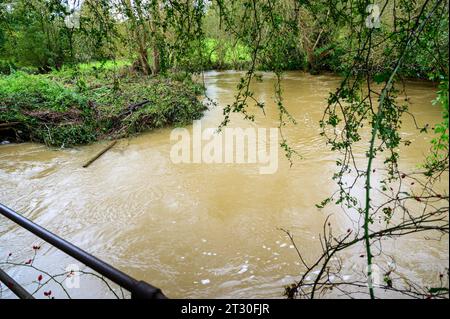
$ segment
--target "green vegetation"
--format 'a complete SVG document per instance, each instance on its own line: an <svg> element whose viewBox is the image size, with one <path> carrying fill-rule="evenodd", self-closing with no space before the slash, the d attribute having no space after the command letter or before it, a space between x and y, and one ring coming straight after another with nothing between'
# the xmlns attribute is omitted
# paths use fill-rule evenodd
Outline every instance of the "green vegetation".
<svg viewBox="0 0 450 319"><path fill-rule="evenodd" d="M220 41L213 38L209 38L205 40L204 46L204 50L203 55L205 56L206 64L207 69L242 69L247 68L251 60L250 49L242 44L233 45L230 41Z"/></svg>
<svg viewBox="0 0 450 319"><path fill-rule="evenodd" d="M449 149L449 84L448 79L442 78L439 86L439 90L437 93L437 97L433 102L434 105L438 105L441 107L443 120L434 127L435 137L431 140L432 148L430 154L428 155L424 166L426 170L426 175L431 177L437 172L445 171L448 165Z"/></svg>
<svg viewBox="0 0 450 319"><path fill-rule="evenodd" d="M93 120L93 112L88 106L87 100L80 94L62 86L58 83L37 75L30 75L19 72L6 76L0 77L0 122L13 123L15 138L19 140L29 140L43 142L49 145L69 145L92 142L95 138L95 124Z"/></svg>
<svg viewBox="0 0 450 319"><path fill-rule="evenodd" d="M151 129L163 127L167 125L182 125L200 117L205 108L195 95L201 94L201 88L185 78L182 82L166 77L147 77L127 75L127 68L121 68L115 83L108 83L108 71L113 72L108 68L100 72L95 64L88 66L84 65L77 69L65 69L45 75L32 75L21 72L15 72L6 76L0 76L0 123L10 123L10 130L3 131L9 139L20 141L35 141L56 146L69 146L87 143L106 137L121 137ZM146 103L132 111L129 109L134 105L145 101Z"/></svg>

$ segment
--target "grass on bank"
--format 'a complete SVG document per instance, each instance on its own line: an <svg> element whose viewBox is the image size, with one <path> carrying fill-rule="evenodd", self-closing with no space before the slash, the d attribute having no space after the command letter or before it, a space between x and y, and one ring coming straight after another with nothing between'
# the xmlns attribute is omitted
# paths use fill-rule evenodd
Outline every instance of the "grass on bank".
<svg viewBox="0 0 450 319"><path fill-rule="evenodd" d="M100 139L124 137L147 130L172 125L183 125L201 117L205 107L196 97L203 91L201 87L191 81L189 77L173 76L148 77L136 74L124 63L119 66L110 64L91 64L81 65L76 68L67 68L44 75L35 75L22 72L14 72L9 75L0 76L0 139L18 142L25 141L41 142L48 145L66 147L93 142ZM135 107L143 102L146 104Z"/></svg>

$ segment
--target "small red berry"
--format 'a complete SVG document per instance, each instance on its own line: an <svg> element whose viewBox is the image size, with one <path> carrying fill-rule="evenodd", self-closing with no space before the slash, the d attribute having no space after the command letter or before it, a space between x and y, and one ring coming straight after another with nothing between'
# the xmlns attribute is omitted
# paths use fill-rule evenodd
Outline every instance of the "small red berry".
<svg viewBox="0 0 450 319"><path fill-rule="evenodd" d="M38 276L38 281L41 281L43 278L43 276L41 275Z"/></svg>
<svg viewBox="0 0 450 319"><path fill-rule="evenodd" d="M26 264L31 264L32 260L30 258L29 260L24 263Z"/></svg>

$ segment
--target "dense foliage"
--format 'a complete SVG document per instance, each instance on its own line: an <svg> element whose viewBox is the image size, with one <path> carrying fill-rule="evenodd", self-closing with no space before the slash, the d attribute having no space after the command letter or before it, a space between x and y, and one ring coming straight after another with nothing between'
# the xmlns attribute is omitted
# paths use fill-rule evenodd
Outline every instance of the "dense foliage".
<svg viewBox="0 0 450 319"><path fill-rule="evenodd" d="M151 129L172 125L182 125L200 117L205 109L204 105L195 96L202 92L201 87L185 80L166 78L154 78L122 76L120 87L108 84L108 70L100 71L87 68L85 71L75 71L71 69L51 73L46 76L38 75L31 75L21 72L15 72L7 76L0 76L0 123L11 124L11 130L6 138L18 141L35 141L57 146L69 146L88 143L104 137L121 137ZM133 112L129 111L132 106L144 102L146 103Z"/></svg>
<svg viewBox="0 0 450 319"><path fill-rule="evenodd" d="M126 59L135 62L135 67L146 74L164 72L172 68L196 71L211 68L249 68L254 50L258 49L256 68L270 70L275 67L281 69L306 69L312 72L328 71L345 72L352 64L357 44L356 32L362 32L369 14L366 10L367 2L329 0L311 1L288 0L255 2L251 0L185 1L170 1L168 6L161 0L80 1L74 0L17 0L0 2L0 72L9 72L10 68L29 68L38 72L47 72L53 69L59 69L64 65L95 60ZM425 27L418 40L423 50L407 53L398 73L409 77L429 78L440 73L448 62L448 16L441 10ZM382 69L393 62L388 48L399 41L409 26L404 24L420 5L420 1L414 4L407 1L386 4L382 14L382 23L374 35L372 67ZM359 16L359 20L348 24L349 9ZM429 51L436 52L435 57L430 59Z"/></svg>

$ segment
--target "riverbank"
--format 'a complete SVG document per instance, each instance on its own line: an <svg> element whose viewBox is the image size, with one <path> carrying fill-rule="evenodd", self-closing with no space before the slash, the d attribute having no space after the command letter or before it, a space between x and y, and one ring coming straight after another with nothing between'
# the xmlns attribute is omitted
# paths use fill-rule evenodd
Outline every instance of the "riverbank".
<svg viewBox="0 0 450 319"><path fill-rule="evenodd" d="M171 71L159 76L145 76L136 71L128 60L113 61L83 63L46 74L38 74L23 67L16 71L10 70L9 74L0 75L0 142L39 142L49 146L66 147L91 143L99 140L121 138L157 128L169 126L181 126L201 117L207 107L196 97L203 94L204 88L193 80L190 73ZM217 57L211 54L211 61L218 62ZM247 60L242 52L241 60L244 64ZM335 73L322 71L321 75L330 75Z"/></svg>
<svg viewBox="0 0 450 319"><path fill-rule="evenodd" d="M88 66L69 68L43 75L28 74L24 72L15 72L9 75L0 76L0 141L21 142L30 141L43 143L49 146L67 147L94 142L98 140L124 137L157 128L168 126L180 126L200 118L206 108L197 97L204 91L201 86L193 82L189 76L181 74L154 77L138 75L128 66L98 66L94 64Z"/></svg>

